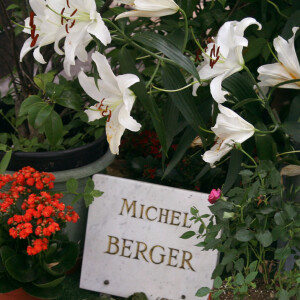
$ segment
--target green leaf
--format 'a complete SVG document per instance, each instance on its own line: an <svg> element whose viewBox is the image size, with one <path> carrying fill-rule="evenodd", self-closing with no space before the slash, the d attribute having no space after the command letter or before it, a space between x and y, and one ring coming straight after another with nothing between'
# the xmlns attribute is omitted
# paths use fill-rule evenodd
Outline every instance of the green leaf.
<svg viewBox="0 0 300 300"><path fill-rule="evenodd" d="M244 267L244 260L243 258L239 258L234 264L235 271L236 270L240 272L242 272L242 271Z"/></svg>
<svg viewBox="0 0 300 300"><path fill-rule="evenodd" d="M289 295L287 291L283 289L281 289L276 295L279 300L288 300L290 299Z"/></svg>
<svg viewBox="0 0 300 300"><path fill-rule="evenodd" d="M12 150L10 150L6 152L2 159L0 163L0 174L4 174L9 164L12 154Z"/></svg>
<svg viewBox="0 0 300 300"><path fill-rule="evenodd" d="M135 293L128 299L133 300L148 300L147 296L143 293Z"/></svg>
<svg viewBox="0 0 300 300"><path fill-rule="evenodd" d="M258 273L259 272L251 272L246 276L245 281L246 284L250 284L256 277Z"/></svg>
<svg viewBox="0 0 300 300"><path fill-rule="evenodd" d="M240 230L236 233L235 238L239 241L243 242L247 242L254 238L254 233L251 231L247 229L242 229Z"/></svg>
<svg viewBox="0 0 300 300"><path fill-rule="evenodd" d="M45 271L49 272L51 275L55 275L59 276L70 270L75 264L77 260L79 253L79 247L77 243L75 242L63 242L60 249L55 256L55 262L59 264L57 264L50 268L49 266L45 265L44 266Z"/></svg>
<svg viewBox="0 0 300 300"><path fill-rule="evenodd" d="M90 178L88 178L88 179L85 186L84 193L89 194L93 191L95 186L94 181Z"/></svg>
<svg viewBox="0 0 300 300"><path fill-rule="evenodd" d="M50 82L46 84L46 96L50 98L50 99L54 99L59 98L62 93L64 89L64 86L61 84L57 84Z"/></svg>
<svg viewBox="0 0 300 300"><path fill-rule="evenodd" d="M222 260L221 264L223 265L227 265L227 264L232 262L235 258L237 254L237 250L233 249L234 250L230 250L227 254L226 252Z"/></svg>
<svg viewBox="0 0 300 300"><path fill-rule="evenodd" d="M10 276L19 281L24 283L33 281L39 277L40 269L37 262L34 258L30 257L27 255L14 255L16 256L12 256L5 261L5 266Z"/></svg>
<svg viewBox="0 0 300 300"><path fill-rule="evenodd" d="M242 158L243 160L243 154L242 152L235 149L231 151L231 155L230 159L229 166L226 177L223 189L222 190L225 195L228 192L235 182L237 180L239 172L241 168Z"/></svg>
<svg viewBox="0 0 300 300"><path fill-rule="evenodd" d="M203 143L204 147L206 146L206 136L207 134L200 130L200 127L205 129L206 125L197 107L196 99L190 94L192 94L190 89L186 89L180 92L170 93L169 96L174 102L174 103L178 109L182 114L186 120L192 127L197 133L200 136ZM175 67L170 65L165 65L163 68L163 74L162 76L165 88L169 90L173 90L186 85L185 80L182 75L180 71Z"/></svg>
<svg viewBox="0 0 300 300"><path fill-rule="evenodd" d="M264 246L262 247L268 247L272 244L273 240L271 232L269 230L265 230L267 231L256 233L258 234L255 234L256 239Z"/></svg>
<svg viewBox="0 0 300 300"><path fill-rule="evenodd" d="M26 284L22 286L25 291L29 294L35 297L43 299L56 299L60 297L63 293L63 291L61 285L57 286L54 288L40 288L32 284Z"/></svg>
<svg viewBox="0 0 300 300"><path fill-rule="evenodd" d="M275 252L275 259L282 260L287 259L291 254L291 248L277 248Z"/></svg>
<svg viewBox="0 0 300 300"><path fill-rule="evenodd" d="M5 274L1 274L0 277L0 293L7 293L11 291L16 290L18 287L19 289L19 284L17 282L10 278ZM0 297L1 299L1 294Z"/></svg>
<svg viewBox="0 0 300 300"><path fill-rule="evenodd" d="M166 155L167 151L166 138L165 126L158 107L154 99L148 96L143 78L139 72L136 68L136 64L132 57L132 52L123 47L119 54L120 64L121 70L123 74L128 73L135 74L140 78L140 82L130 87L130 89L134 92L137 97L138 101L140 101L144 107L147 112L150 113L153 125L158 135L163 151Z"/></svg>
<svg viewBox="0 0 300 300"><path fill-rule="evenodd" d="M250 272L255 272L256 268L257 270L258 261L253 261L249 266L249 267Z"/></svg>
<svg viewBox="0 0 300 300"><path fill-rule="evenodd" d="M36 75L33 79L35 83L39 88L45 92L47 83L52 82L56 73L56 71L49 71L51 72Z"/></svg>
<svg viewBox="0 0 300 300"><path fill-rule="evenodd" d="M36 286L40 288L51 288L56 287L64 280L66 276L65 275L58 278L56 277L54 277L48 274L44 274L46 275L41 276L34 282L32 283Z"/></svg>
<svg viewBox="0 0 300 300"><path fill-rule="evenodd" d="M235 278L234 282L238 285L243 285L245 281L245 279L242 273L238 273Z"/></svg>
<svg viewBox="0 0 300 300"><path fill-rule="evenodd" d="M289 114L286 120L283 124L283 128L286 133L297 142L300 142L300 123L299 119L300 103L300 97L298 94L292 101L292 103L290 109Z"/></svg>
<svg viewBox="0 0 300 300"><path fill-rule="evenodd" d="M203 287L201 288L197 291L195 296L199 297L203 297L207 295L211 292L211 289L207 287Z"/></svg>
<svg viewBox="0 0 300 300"><path fill-rule="evenodd" d="M66 107L72 109L76 111L81 111L82 109L82 100L81 96L73 91L69 90L68 90L66 91L65 91L57 98L55 100L56 103L64 107Z"/></svg>
<svg viewBox="0 0 300 300"><path fill-rule="evenodd" d="M48 120L48 118L51 114L53 110L53 106L45 103L45 105L41 106L40 110L38 112L34 121L34 126L35 128L39 128L43 126Z"/></svg>
<svg viewBox="0 0 300 300"><path fill-rule="evenodd" d="M152 32L145 32L133 35L133 40L149 47L154 48L161 52L168 57L179 66L184 69L199 81L200 79L198 72L193 62L186 56L169 40L167 36L163 36Z"/></svg>
<svg viewBox="0 0 300 300"><path fill-rule="evenodd" d="M188 239L194 236L195 235L197 234L193 231L187 231L189 232L186 232L182 235L179 237L183 239Z"/></svg>
<svg viewBox="0 0 300 300"><path fill-rule="evenodd" d="M257 154L260 160L271 160L275 161L276 160L277 148L276 144L274 140L270 134L264 135L259 135L255 134L255 140L256 144ZM255 128L256 128L263 131L267 131L268 129L262 122L258 122L255 124Z"/></svg>
<svg viewBox="0 0 300 300"><path fill-rule="evenodd" d="M281 212L277 212L274 217L275 223L280 226L281 225L285 225L286 223L286 213L282 211Z"/></svg>
<svg viewBox="0 0 300 300"><path fill-rule="evenodd" d="M63 124L60 116L53 110L52 109L51 113L48 118L46 123L45 124L45 133L48 140L52 146L56 145L63 135Z"/></svg>
<svg viewBox="0 0 300 300"><path fill-rule="evenodd" d="M42 99L39 97L35 95L33 95L26 98L22 103L19 112L19 117L28 114L29 109L33 106L38 103L44 103Z"/></svg>
<svg viewBox="0 0 300 300"><path fill-rule="evenodd" d="M91 194L94 198L98 198L102 196L104 193L104 192L97 190L93 190L91 193Z"/></svg>
<svg viewBox="0 0 300 300"><path fill-rule="evenodd" d="M185 153L186 153L187 149L189 149L192 142L196 136L196 134L193 128L189 127L185 130L185 131L180 140L177 148L164 173L163 178L167 176L173 169L181 160Z"/></svg>
<svg viewBox="0 0 300 300"><path fill-rule="evenodd" d="M222 281L221 276L220 278L219 276L215 278L214 283L213 285L215 289L217 289L221 288L222 284Z"/></svg>
<svg viewBox="0 0 300 300"><path fill-rule="evenodd" d="M246 63L255 58L261 55L261 53L263 49L266 45L267 44L267 40L263 38L259 37L260 38L255 38L249 39L249 45L245 52L245 54L243 55L245 62Z"/></svg>
<svg viewBox="0 0 300 300"><path fill-rule="evenodd" d="M94 199L94 197L90 194L84 194L84 195L85 206L88 207L93 203Z"/></svg>
<svg viewBox="0 0 300 300"><path fill-rule="evenodd" d="M74 193L77 191L78 185L78 181L76 179L72 178L71 178L67 181L66 186L68 191Z"/></svg>
<svg viewBox="0 0 300 300"><path fill-rule="evenodd" d="M223 81L222 86L239 100L241 101L247 99L253 98L257 98L251 82L248 78L239 73L235 73Z"/></svg>
<svg viewBox="0 0 300 300"><path fill-rule="evenodd" d="M13 256L17 255L16 254L15 250L7 246L2 246L0 249L1 259L2 257L2 261L5 265L6 260Z"/></svg>

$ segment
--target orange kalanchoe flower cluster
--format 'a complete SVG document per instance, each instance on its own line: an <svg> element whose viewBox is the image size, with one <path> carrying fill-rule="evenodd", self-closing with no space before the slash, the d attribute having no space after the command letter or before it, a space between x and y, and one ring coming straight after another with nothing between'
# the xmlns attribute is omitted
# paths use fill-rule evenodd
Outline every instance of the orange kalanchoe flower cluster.
<svg viewBox="0 0 300 300"><path fill-rule="evenodd" d="M0 175L0 190L7 184L11 185L8 190L0 193L0 214L10 216L7 222L10 226L9 233L12 238L26 239L28 238L31 244L27 248L28 255L34 255L48 249L48 246L51 236L61 229L60 224L67 222L77 222L79 217L71 206L64 207L66 205L59 200L63 197L62 193L51 194L47 191L53 189L55 178L53 174L44 172L39 172L30 167L25 167L12 175ZM20 212L17 204L21 204L21 210Z"/></svg>

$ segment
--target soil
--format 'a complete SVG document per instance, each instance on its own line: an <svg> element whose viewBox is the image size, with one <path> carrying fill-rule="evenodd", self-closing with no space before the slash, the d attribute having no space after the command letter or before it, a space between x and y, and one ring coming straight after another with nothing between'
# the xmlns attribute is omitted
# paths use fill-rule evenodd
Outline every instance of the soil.
<svg viewBox="0 0 300 300"><path fill-rule="evenodd" d="M267 289L263 282L256 281L257 288L256 286L255 290L254 288L249 289L248 294L248 296L243 298L243 300L273 300L277 299L275 296L277 292L273 290ZM231 291L229 290L225 290L223 294L220 297L221 300L234 300L233 295ZM209 296L208 300L213 300L213 298ZM290 299L292 300L296 300L296 296Z"/></svg>

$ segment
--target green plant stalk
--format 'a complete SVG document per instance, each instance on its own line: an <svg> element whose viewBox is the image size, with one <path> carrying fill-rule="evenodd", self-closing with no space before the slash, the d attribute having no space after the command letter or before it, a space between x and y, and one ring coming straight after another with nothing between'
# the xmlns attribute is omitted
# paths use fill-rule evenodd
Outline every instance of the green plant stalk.
<svg viewBox="0 0 300 300"><path fill-rule="evenodd" d="M154 71L149 81L146 85L146 88L147 90L152 83L159 69L160 65L160 61L159 60Z"/></svg>
<svg viewBox="0 0 300 300"><path fill-rule="evenodd" d="M14 130L17 134L18 132L18 130L17 129L11 121L4 115L2 110L0 110L0 114L10 125Z"/></svg>
<svg viewBox="0 0 300 300"><path fill-rule="evenodd" d="M256 80L249 69L245 64L243 67L244 69L247 73L257 88L260 93L263 97L264 102L263 104L264 108L268 111L268 113L270 116L275 126L279 127L280 126L279 123L275 117L273 112L269 104L268 99L264 94L260 87L256 81Z"/></svg>
<svg viewBox="0 0 300 300"><path fill-rule="evenodd" d="M189 29L188 26L188 21L187 16L184 10L180 8L179 9L179 10L183 16L184 18L185 26L184 31L185 29L184 44L183 42L182 52L184 52L187 44L188 38Z"/></svg>

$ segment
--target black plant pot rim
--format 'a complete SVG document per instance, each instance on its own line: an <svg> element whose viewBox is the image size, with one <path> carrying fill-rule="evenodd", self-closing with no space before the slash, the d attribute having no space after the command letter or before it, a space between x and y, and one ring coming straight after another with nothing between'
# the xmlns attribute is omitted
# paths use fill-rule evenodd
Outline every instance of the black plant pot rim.
<svg viewBox="0 0 300 300"><path fill-rule="evenodd" d="M82 146L76 148L65 150L58 151L38 152L27 152L17 151L12 153L12 157L7 169L13 171L17 171L26 166L30 166L40 171L48 171L52 172L73 169L86 165L100 158L107 151L108 145L106 139L106 135L104 134L98 139L92 142ZM0 157L4 155L4 152L0 154Z"/></svg>

